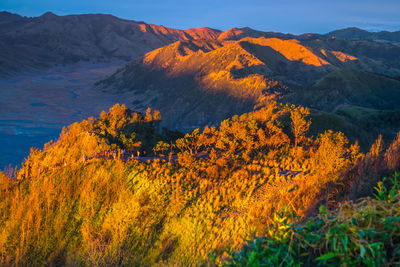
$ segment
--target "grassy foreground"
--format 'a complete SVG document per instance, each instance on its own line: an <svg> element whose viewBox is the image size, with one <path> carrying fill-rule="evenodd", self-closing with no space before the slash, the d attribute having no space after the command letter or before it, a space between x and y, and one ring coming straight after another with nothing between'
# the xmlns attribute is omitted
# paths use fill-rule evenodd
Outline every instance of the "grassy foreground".
<svg viewBox="0 0 400 267"><path fill-rule="evenodd" d="M342 133L329 131L314 137L306 134L310 125L308 109L298 106L285 106L272 102L267 107L223 121L219 127L207 127L202 131L196 130L176 140L170 132L159 133L158 126L161 117L158 112L136 113L116 104L108 113L103 112L98 119L93 118L73 124L63 131L57 141L46 144L43 150L33 149L13 179L0 172L0 265L80 265L84 266L153 265L223 264L232 252L242 249L247 240L273 234L272 247L284 246L294 233L290 225L275 229L283 209L294 218L303 218L316 213L322 203L330 210L335 209L342 200L354 199L371 194L380 178L400 168L400 135L387 147L379 137L368 153L361 153L357 144L350 144ZM299 229L300 233L321 234L327 229L324 225L332 221L328 212L322 212L310 228ZM303 247L327 246L323 238L315 245L301 239L289 259L294 265L305 257L302 252ZM249 255L232 259L239 264L253 264L258 257ZM342 262L354 259L348 256L327 254L321 249L326 261L337 258ZM264 241L257 241L257 247L270 253L269 247L265 250ZM347 220L342 205L340 217L352 227ZM357 227L370 231L362 222ZM347 243L352 246L353 239L349 234ZM370 248L365 246L365 255L370 255ZM395 213L387 216L397 218ZM350 209L348 218L353 216Z"/></svg>

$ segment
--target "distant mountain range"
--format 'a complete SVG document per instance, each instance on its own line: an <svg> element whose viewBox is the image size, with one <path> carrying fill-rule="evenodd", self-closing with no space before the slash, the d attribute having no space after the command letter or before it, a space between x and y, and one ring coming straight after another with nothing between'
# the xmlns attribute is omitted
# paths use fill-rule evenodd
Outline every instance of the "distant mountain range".
<svg viewBox="0 0 400 267"><path fill-rule="evenodd" d="M66 64L84 60L108 60L112 59L129 60L142 55L152 50L179 40L208 39L217 38L221 32L208 28L181 30L140 22L120 19L111 15L98 14L58 16L49 12L39 17L29 18L6 12L0 12L0 73L8 73L17 71L21 69L44 67L54 64Z"/></svg>
<svg viewBox="0 0 400 267"><path fill-rule="evenodd" d="M219 30L208 28L202 28L181 30L130 20L121 19L111 15L96 14L58 16L50 12L48 12L38 17L25 17L3 11L0 15L0 75L10 74L24 70L45 68L57 64L67 64L83 60L111 60L116 59L128 61L141 56L148 52L177 41L185 41L205 39L222 41L231 40L239 40L245 37L257 38L262 37L270 38L274 37L285 40L294 38L298 39L325 38L324 36L316 34L308 34L297 36L289 34L259 31L249 28L233 28L223 32ZM330 32L327 36L334 36L341 38L382 39L392 41L400 41L399 32L389 33L391 32L371 33L353 28Z"/></svg>
<svg viewBox="0 0 400 267"><path fill-rule="evenodd" d="M351 28L347 28L333 31L327 34L327 36L333 36L338 38L347 39L361 39L378 40L382 40L394 42L400 42L400 31L390 32L389 31L371 32L354 27L349 27Z"/></svg>

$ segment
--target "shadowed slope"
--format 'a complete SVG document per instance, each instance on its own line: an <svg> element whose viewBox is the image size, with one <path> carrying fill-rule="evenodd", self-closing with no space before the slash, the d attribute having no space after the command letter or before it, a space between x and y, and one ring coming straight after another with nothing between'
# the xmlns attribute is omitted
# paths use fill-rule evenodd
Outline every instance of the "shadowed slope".
<svg viewBox="0 0 400 267"><path fill-rule="evenodd" d="M311 86L307 86L302 89L297 91L296 98L289 101L301 103L305 105L312 105L319 109L327 111L335 111L342 106L356 105L368 108L383 109L394 109L400 107L400 82L390 77L373 73L364 72L348 69L342 69L333 72L312 84Z"/></svg>

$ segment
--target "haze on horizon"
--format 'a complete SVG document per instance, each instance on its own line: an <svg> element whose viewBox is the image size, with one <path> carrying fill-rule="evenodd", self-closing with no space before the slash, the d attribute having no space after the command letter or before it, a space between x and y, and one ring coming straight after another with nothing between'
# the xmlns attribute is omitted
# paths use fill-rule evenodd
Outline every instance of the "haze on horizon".
<svg viewBox="0 0 400 267"><path fill-rule="evenodd" d="M249 27L259 30L284 32L297 34L309 32L320 33L326 33L333 30L349 27L357 27L371 31L385 30L392 31L400 30L400 1L396 0L359 0L349 1L345 0L331 1L324 0L318 1L306 0L302 1L290 0L250 0L245 2L237 0L205 0L201 1L185 0L172 0L168 1L152 0L142 1L116 0L112 1L102 0L71 0L67 2L56 0L36 0L34 4L29 0L1 0L0 9L25 16L38 16L46 12L50 11L58 15L97 13L111 14L121 18L146 22L181 29L201 27L209 27L224 30L234 27Z"/></svg>

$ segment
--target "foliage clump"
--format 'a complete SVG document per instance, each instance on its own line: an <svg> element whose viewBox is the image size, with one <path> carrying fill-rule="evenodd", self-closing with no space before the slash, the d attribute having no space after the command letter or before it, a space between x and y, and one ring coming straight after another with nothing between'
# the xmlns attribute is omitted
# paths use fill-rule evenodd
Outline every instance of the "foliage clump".
<svg viewBox="0 0 400 267"><path fill-rule="evenodd" d="M391 179L391 186L388 190L381 181L376 188L377 192L376 199L368 198L353 202L343 203L335 212L329 212L324 206L320 206L319 213L314 217L308 218L300 223L295 223L299 218L294 218L290 212L282 212L271 228L268 236L255 239L250 242L239 252L233 254L231 261L224 264L228 265L251 266L364 266L399 266L400 259L400 173L395 173Z"/></svg>

